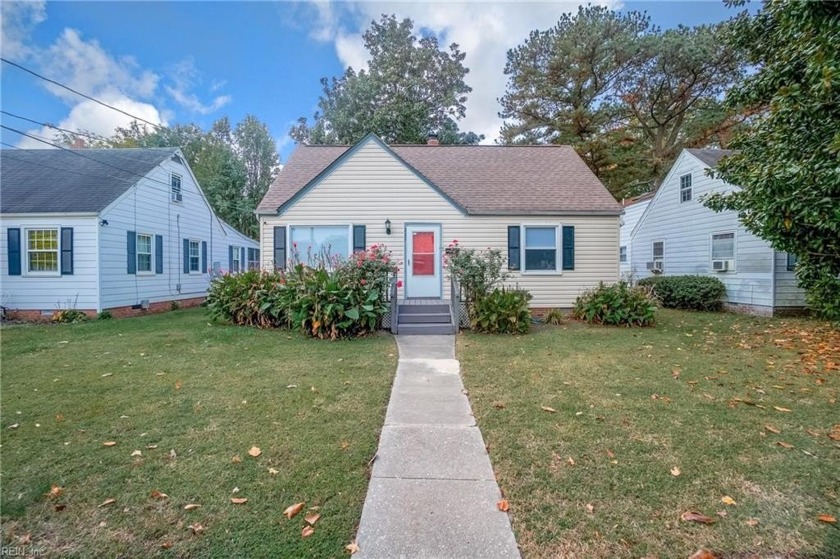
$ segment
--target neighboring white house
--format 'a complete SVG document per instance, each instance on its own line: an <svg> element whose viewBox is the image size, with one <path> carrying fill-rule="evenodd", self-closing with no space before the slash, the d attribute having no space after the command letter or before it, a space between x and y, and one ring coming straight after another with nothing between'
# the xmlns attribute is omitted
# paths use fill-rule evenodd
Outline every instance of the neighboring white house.
<svg viewBox="0 0 840 559"><path fill-rule="evenodd" d="M622 204L624 208L624 214L622 218L620 232L619 257L619 266L621 277L627 280L632 280L636 275L634 270L631 265L632 260L631 251L632 253L631 234L638 221L644 212L653 196L652 191L637 197L625 200Z"/></svg>
<svg viewBox="0 0 840 559"><path fill-rule="evenodd" d="M329 246L332 253L344 256L375 244L385 244L401 265L399 298L449 299L450 288L443 262L445 248L455 239L463 248L501 249L507 256L507 268L512 274L509 282L532 293L532 308L570 308L579 294L601 282L617 281L620 206L570 146L439 146L434 138L424 145L387 145L372 133L353 146L297 146L258 208L263 267L284 269L294 247L302 254Z"/></svg>
<svg viewBox="0 0 840 559"><path fill-rule="evenodd" d="M213 271L240 270L258 262L258 244L216 217L179 149L173 148L150 149L3 150L0 195L0 284L5 306L25 319L51 315L58 308L75 308L91 314L106 309L123 316L147 309L168 308L172 300L187 305L204 300Z"/></svg>
<svg viewBox="0 0 840 559"><path fill-rule="evenodd" d="M756 314L771 315L804 308L804 293L797 285L793 270L794 262L786 253L774 251L768 243L746 231L734 211L715 212L703 205L701 198L712 193L729 192L739 188L709 176L707 171L732 151L709 149L687 149L682 151L631 233L631 268L639 279L658 272L667 275L699 274L717 277L727 286L727 307Z"/></svg>

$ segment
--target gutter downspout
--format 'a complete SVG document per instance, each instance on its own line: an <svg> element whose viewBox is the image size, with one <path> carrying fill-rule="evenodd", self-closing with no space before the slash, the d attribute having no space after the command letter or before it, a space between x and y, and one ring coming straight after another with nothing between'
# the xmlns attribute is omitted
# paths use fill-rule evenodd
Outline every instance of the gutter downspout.
<svg viewBox="0 0 840 559"><path fill-rule="evenodd" d="M771 279L770 283L771 291L771 317L775 315L776 303L776 293L775 289L776 285L776 250L771 246Z"/></svg>

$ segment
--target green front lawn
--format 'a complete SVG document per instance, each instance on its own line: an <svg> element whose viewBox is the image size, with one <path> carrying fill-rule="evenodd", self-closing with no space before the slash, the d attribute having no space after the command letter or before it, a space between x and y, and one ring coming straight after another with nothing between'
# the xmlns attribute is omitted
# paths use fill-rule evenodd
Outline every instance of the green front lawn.
<svg viewBox="0 0 840 559"><path fill-rule="evenodd" d="M840 424L837 401L840 384L840 332L807 320L758 319L734 315L659 311L659 325L649 329L594 327L572 322L561 327L542 326L530 335L502 340L498 337L470 334L459 337L458 353L473 409L488 447L501 488L509 502L514 531L526 557L578 558L687 557L702 547L716 550L721 558L783 557L840 558L840 528L818 520L818 515L840 516ZM679 520L684 512L698 512L716 520L710 526ZM723 497L730 497L736 504L724 504Z"/></svg>
<svg viewBox="0 0 840 559"><path fill-rule="evenodd" d="M323 342L282 331L267 331L209 323L203 308L140 318L62 325L9 327L2 330L2 394L0 398L2 445L2 545L22 546L48 556L101 557L190 556L316 557L341 556L356 532L368 481L368 465L375 452L396 363L396 350L391 336L378 336L347 342ZM303 539L304 514L314 507L321 515L311 536ZM286 506L305 501L305 511L290 521L281 515ZM262 450L258 458L248 455L253 446ZM169 498L152 498L154 490L167 494ZM230 498L247 498L245 504L233 504ZM183 509L188 504L202 505L192 510ZM53 485L60 494L49 497Z"/></svg>

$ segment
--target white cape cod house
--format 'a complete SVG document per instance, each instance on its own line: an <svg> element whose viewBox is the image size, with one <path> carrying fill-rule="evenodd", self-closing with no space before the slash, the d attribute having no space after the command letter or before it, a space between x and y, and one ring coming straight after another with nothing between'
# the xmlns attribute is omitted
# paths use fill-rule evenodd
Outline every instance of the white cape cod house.
<svg viewBox="0 0 840 559"><path fill-rule="evenodd" d="M169 308L173 300L187 306L204 300L212 273L259 266L259 244L220 220L214 213L179 149L160 149L2 150L0 194L0 290L4 307L20 318L34 319L47 318L58 309L73 308L92 314L108 309L116 316Z"/></svg>
<svg viewBox="0 0 840 559"><path fill-rule="evenodd" d="M726 285L726 306L733 310L764 315L797 312L804 307L804 291L798 288L794 272L795 261L786 253L774 251L769 243L746 231L734 211L715 212L703 205L702 198L708 194L733 191L739 187L709 176L708 170L715 167L722 158L732 153L728 150L710 149L685 149L680 154L631 233L631 269L637 279L657 273L668 275L700 274L716 277Z"/></svg>
<svg viewBox="0 0 840 559"><path fill-rule="evenodd" d="M454 239L464 248L503 250L511 276L509 283L531 292L533 309L570 308L579 294L601 282L615 282L618 278L619 205L570 146L440 146L434 140L424 145L387 145L372 133L352 146L298 146L257 209L261 227L262 265L267 268L285 268L294 244L301 253L317 252L329 244L332 253L345 256L375 244L385 244L400 263L398 299L447 300L450 296L449 281L443 263L445 249Z"/></svg>

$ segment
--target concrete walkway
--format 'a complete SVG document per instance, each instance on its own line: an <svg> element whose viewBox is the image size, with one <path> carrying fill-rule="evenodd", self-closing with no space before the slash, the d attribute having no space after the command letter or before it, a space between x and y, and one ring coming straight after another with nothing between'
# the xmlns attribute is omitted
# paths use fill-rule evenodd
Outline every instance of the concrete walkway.
<svg viewBox="0 0 840 559"><path fill-rule="evenodd" d="M459 374L459 364L454 355L454 336L427 336L397 336L399 363L356 540L360 550L356 557L375 559L515 558L520 556L507 515L496 508L501 497L481 434L475 423Z"/></svg>

